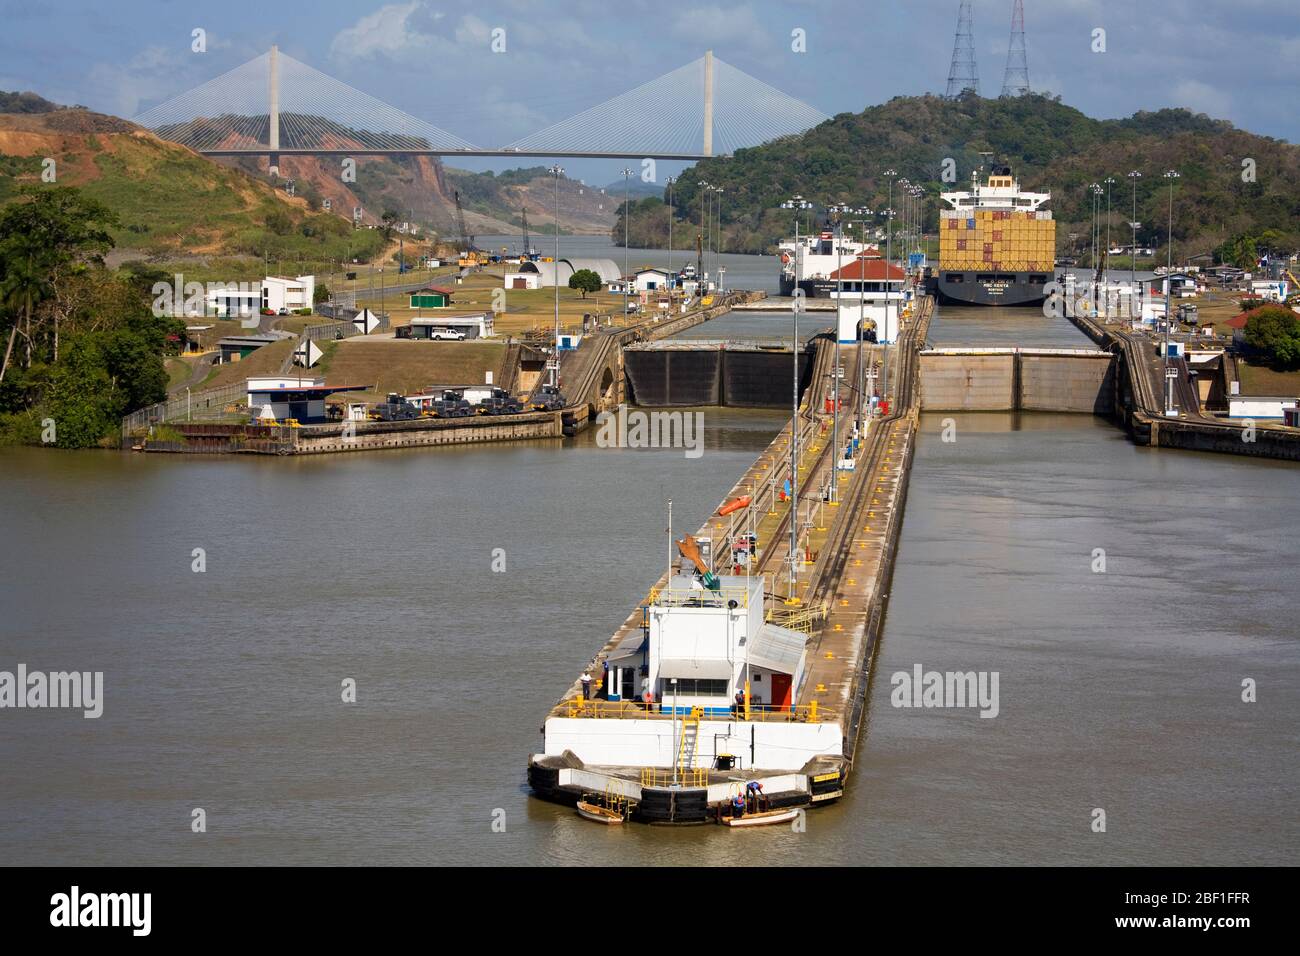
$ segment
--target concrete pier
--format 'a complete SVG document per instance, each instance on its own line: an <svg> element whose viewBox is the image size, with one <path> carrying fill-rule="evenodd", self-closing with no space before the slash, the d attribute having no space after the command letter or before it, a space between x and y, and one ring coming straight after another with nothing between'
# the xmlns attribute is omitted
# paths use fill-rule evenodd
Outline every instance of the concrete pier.
<svg viewBox="0 0 1300 956"><path fill-rule="evenodd" d="M932 313L932 301L926 298L889 356L892 407L888 415L871 419L852 459L852 470L832 469L839 458L825 409L834 381L856 382L857 362L878 362L881 346L840 346L843 379L835 375L833 343L818 348L809 386L799 413L723 498L750 497L749 505L723 517L715 514L695 534L711 540L714 572L726 573L733 540L755 532L758 552L750 574L764 578L766 621L806 633L807 667L789 705L708 715L694 730L693 763L685 770L674 762L681 740L671 708L625 700L589 699L576 679L544 721L544 751L529 760L528 778L535 795L571 804L584 792L616 792L639 808L632 817L650 822L703 823L716 805L748 780L760 781L773 806L800 807L833 801L842 795L864 720L875 650L884 617L920 409L917 386L918 352ZM650 608L669 581L665 573L598 653L591 674L599 676L604 662L639 641ZM799 499L791 501L776 493L790 476L790 443L798 432ZM740 754L744 774L713 767L718 758ZM790 576L789 529L797 521L798 547ZM839 439L845 442L853 415L846 400Z"/></svg>

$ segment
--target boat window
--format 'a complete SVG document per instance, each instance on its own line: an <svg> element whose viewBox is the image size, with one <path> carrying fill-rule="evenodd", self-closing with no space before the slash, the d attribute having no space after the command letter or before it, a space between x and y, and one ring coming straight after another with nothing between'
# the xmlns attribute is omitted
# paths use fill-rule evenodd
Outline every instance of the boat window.
<svg viewBox="0 0 1300 956"><path fill-rule="evenodd" d="M724 679L709 679L679 678L677 682L676 691L679 695L686 696L711 697L726 697L728 693L728 681ZM671 697L672 691L669 687L665 692Z"/></svg>

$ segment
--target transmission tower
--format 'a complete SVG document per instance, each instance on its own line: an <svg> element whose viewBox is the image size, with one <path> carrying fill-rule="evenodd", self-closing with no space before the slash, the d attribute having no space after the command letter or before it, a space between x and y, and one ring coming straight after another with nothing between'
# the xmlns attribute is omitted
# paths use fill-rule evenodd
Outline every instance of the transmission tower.
<svg viewBox="0 0 1300 956"><path fill-rule="evenodd" d="M973 38L973 17L971 0L962 0L959 9L958 21L953 54L945 97L956 98L969 89L978 95L978 75Z"/></svg>
<svg viewBox="0 0 1300 956"><path fill-rule="evenodd" d="M1028 76L1025 38L1023 0L1015 0L1013 8L1011 31L1004 81L1000 96L1007 97L1021 96L1030 92Z"/></svg>

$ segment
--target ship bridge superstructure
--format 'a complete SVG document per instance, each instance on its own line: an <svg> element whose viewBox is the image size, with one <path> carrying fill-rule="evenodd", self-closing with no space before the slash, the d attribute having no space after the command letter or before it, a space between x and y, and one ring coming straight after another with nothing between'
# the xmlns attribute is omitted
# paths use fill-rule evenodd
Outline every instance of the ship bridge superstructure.
<svg viewBox="0 0 1300 956"><path fill-rule="evenodd" d="M970 191L941 192L940 198L954 209L963 210L1015 210L1035 212L1052 198L1050 192L1036 192L1022 191L1018 181L1007 168L1001 168L989 175L985 183L981 185L977 172L973 172Z"/></svg>

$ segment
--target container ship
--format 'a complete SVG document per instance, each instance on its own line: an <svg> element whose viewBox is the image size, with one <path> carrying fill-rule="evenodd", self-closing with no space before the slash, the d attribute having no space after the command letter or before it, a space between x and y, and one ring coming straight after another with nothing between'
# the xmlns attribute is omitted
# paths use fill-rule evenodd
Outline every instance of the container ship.
<svg viewBox="0 0 1300 956"><path fill-rule="evenodd" d="M781 265L779 287L781 296L791 296L797 284L808 298L828 298L834 295L837 283L829 277L838 269L855 261L858 256L874 257L880 254L877 246L841 237L837 246L833 232L827 230L814 235L781 241L778 246ZM798 271L796 279L796 262Z"/></svg>
<svg viewBox="0 0 1300 956"><path fill-rule="evenodd" d="M994 166L983 186L974 172L970 191L943 192L940 198L952 208L941 209L939 269L933 287L941 303L965 305L1035 306L1046 299L1045 286L1052 281L1055 262L1055 223L1050 212L1040 208L1050 200L1050 194L1022 191L1009 166Z"/></svg>

